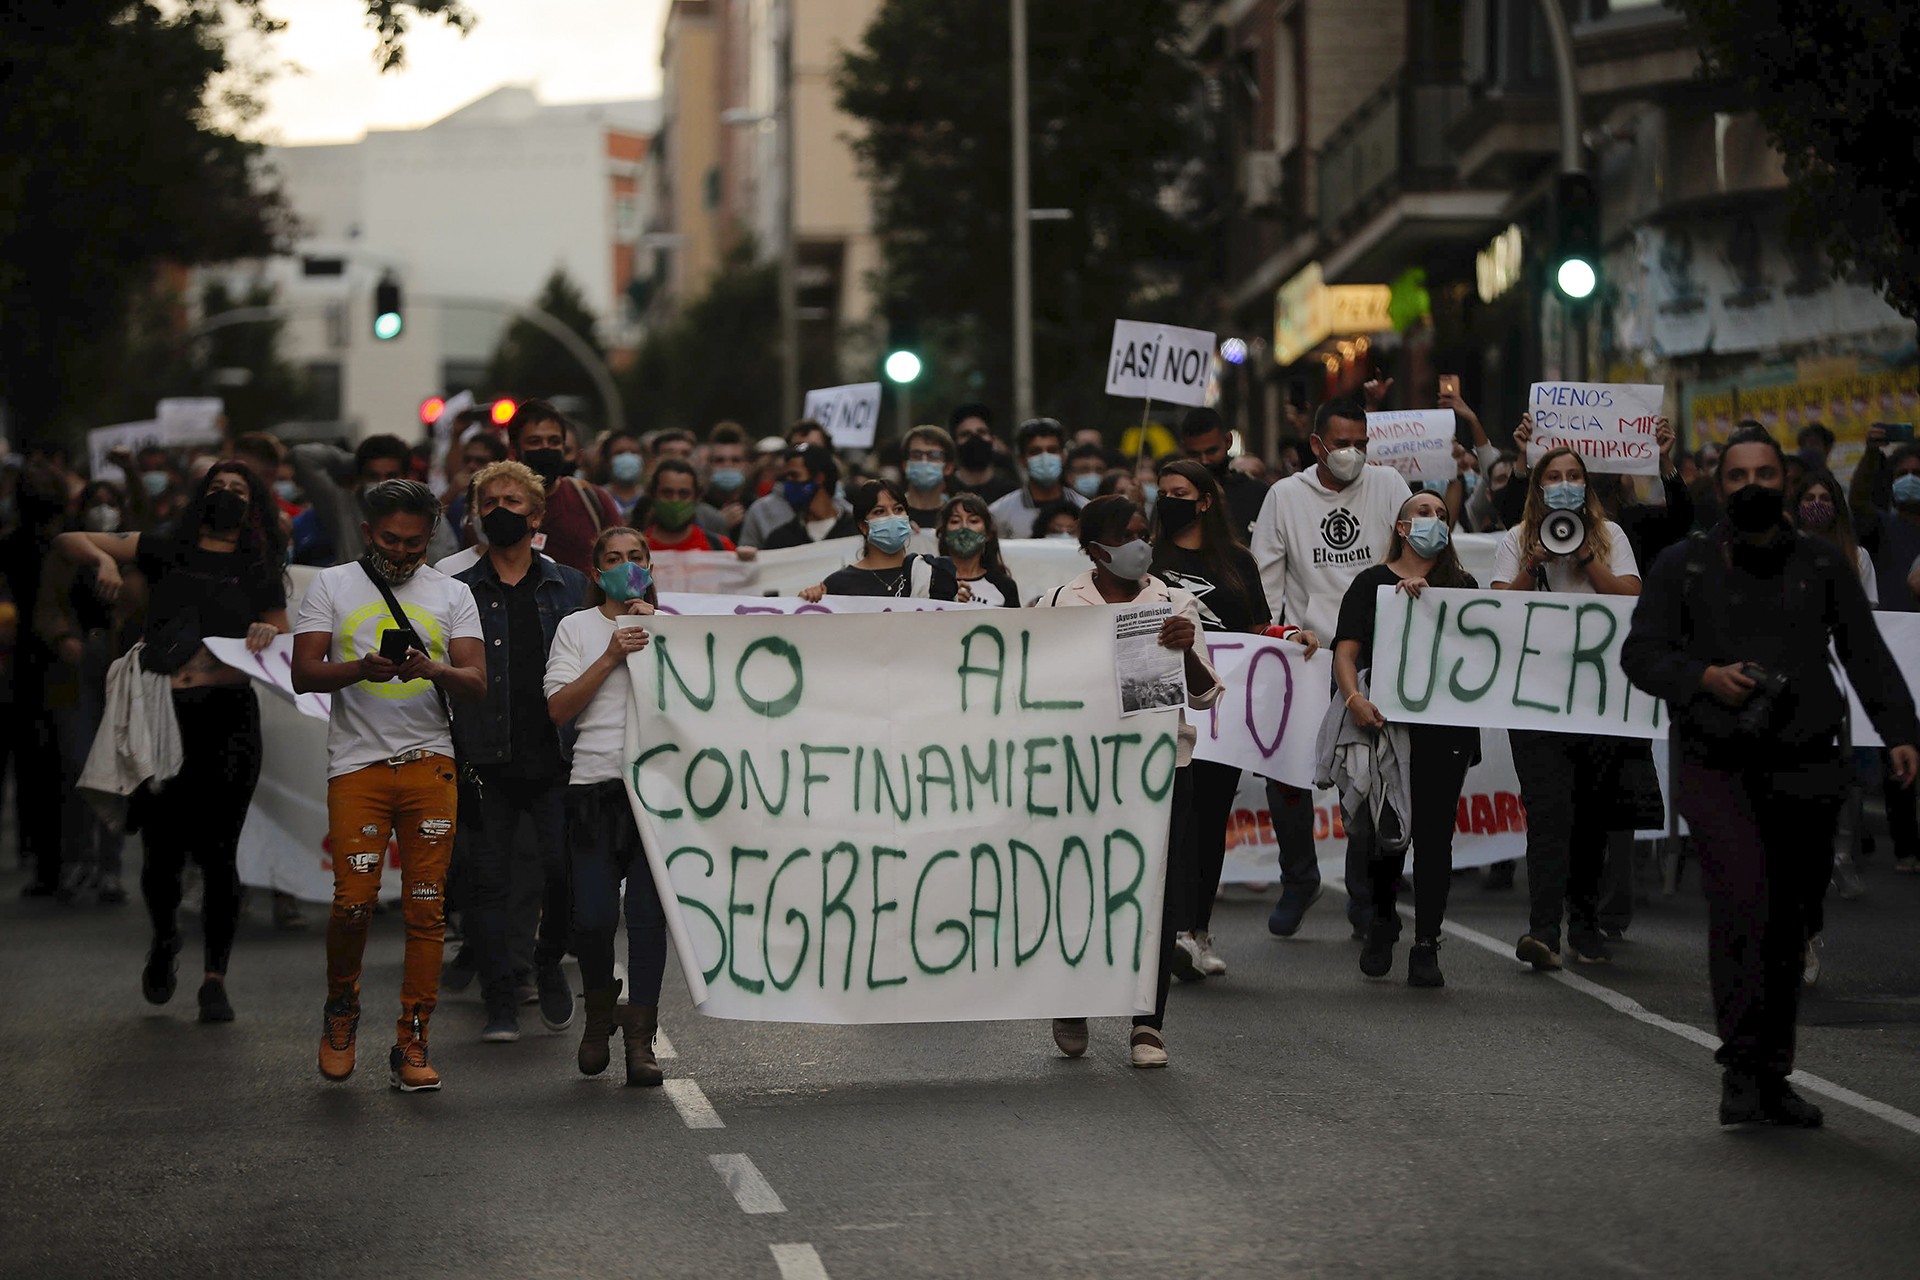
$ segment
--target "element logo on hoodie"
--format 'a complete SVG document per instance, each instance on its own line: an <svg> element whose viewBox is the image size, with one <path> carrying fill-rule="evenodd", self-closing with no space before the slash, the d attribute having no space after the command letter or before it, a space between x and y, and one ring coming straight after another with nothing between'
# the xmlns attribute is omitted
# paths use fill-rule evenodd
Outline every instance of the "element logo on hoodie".
<svg viewBox="0 0 1920 1280"><path fill-rule="evenodd" d="M1322 520L1320 528L1321 536L1327 547L1335 551L1345 550L1353 545L1361 536L1361 524L1346 507L1336 507Z"/></svg>

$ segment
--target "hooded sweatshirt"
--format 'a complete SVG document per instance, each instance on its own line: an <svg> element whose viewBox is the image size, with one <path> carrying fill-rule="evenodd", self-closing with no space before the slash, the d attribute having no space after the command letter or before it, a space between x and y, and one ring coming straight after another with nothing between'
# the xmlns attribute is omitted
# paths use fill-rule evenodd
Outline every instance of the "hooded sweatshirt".
<svg viewBox="0 0 1920 1280"><path fill-rule="evenodd" d="M1326 644L1336 632L1340 603L1349 585L1362 570L1385 559L1397 514L1412 492L1394 468L1369 464L1346 488L1336 491L1321 484L1317 465L1272 485L1253 528L1251 546L1273 617L1312 631Z"/></svg>

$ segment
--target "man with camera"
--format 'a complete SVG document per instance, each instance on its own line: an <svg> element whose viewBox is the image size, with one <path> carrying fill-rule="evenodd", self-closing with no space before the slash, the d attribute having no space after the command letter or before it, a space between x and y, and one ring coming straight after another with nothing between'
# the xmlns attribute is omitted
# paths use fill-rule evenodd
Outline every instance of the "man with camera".
<svg viewBox="0 0 1920 1280"><path fill-rule="evenodd" d="M1788 1086L1809 918L1832 874L1834 827L1846 782L1850 744L1841 739L1848 705L1827 664L1830 639L1888 751L1898 782L1910 787L1920 766L1914 703L1874 623L1855 569L1829 542L1796 533L1783 518L1785 458L1777 442L1761 430L1743 429L1731 437L1721 458L1717 489L1724 513L1719 525L1661 553L1640 596L1621 662L1632 683L1670 704L1676 804L1690 825L1709 904L1710 974L1724 1070L1720 1122L1819 1127L1822 1113Z"/></svg>

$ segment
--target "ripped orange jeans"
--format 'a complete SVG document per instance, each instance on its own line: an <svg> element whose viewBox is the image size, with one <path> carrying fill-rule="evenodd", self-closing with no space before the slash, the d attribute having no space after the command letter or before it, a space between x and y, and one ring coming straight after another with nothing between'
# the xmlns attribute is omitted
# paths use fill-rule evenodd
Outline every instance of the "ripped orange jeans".
<svg viewBox="0 0 1920 1280"><path fill-rule="evenodd" d="M424 1030L436 1004L443 953L445 881L453 847L457 804L456 769L453 759L429 752L405 763L380 762L328 780L329 833L334 876L334 891L327 932L328 1001L347 996L357 1008L364 949L391 836L397 846L402 882L402 910L406 937L397 1040L407 1039L416 1007Z"/></svg>

